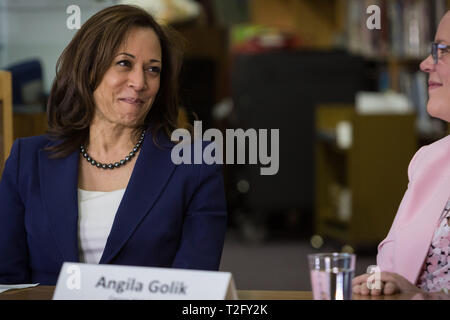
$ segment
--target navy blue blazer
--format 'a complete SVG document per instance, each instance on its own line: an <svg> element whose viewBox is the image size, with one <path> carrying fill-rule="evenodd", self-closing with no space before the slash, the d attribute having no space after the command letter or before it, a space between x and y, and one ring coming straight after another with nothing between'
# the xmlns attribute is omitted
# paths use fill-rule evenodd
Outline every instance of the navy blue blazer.
<svg viewBox="0 0 450 320"><path fill-rule="evenodd" d="M223 247L226 227L226 206L221 165L189 164L174 165L171 159L172 142L161 133L160 138L162 149L153 143L152 135L147 131L130 179L114 220L100 263L108 264L212 270L218 270ZM78 231L78 201L77 197L79 156L79 150L64 158L51 159L43 147L56 143L44 135L17 139L13 145L0 182L0 283L38 283L55 286L63 262L79 262Z"/></svg>

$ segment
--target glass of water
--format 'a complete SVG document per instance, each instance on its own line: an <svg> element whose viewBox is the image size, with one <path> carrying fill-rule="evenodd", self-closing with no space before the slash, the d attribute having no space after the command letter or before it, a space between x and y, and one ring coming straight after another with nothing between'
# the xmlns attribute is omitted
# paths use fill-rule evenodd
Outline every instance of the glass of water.
<svg viewBox="0 0 450 320"><path fill-rule="evenodd" d="M308 255L309 266L310 270L311 283L314 300L351 300L352 296L352 280L354 276L356 256L357 255L345 253L322 253L318 254L312 254Z"/></svg>

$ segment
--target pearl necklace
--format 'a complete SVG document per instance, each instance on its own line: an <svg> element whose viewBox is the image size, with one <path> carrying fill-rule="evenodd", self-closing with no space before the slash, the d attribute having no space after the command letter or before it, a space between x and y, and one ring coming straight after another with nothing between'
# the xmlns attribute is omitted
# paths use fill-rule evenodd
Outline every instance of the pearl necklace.
<svg viewBox="0 0 450 320"><path fill-rule="evenodd" d="M82 145L81 144L80 151L81 153L84 158L92 165L98 167L96 168L109 169L119 168L119 167L124 165L132 159L139 149L142 144L145 134L145 130L143 130L143 131L140 138L138 142L133 148L129 155L127 156L123 159L118 162L113 163L115 164L109 163L110 164L101 163L93 159L87 152L86 148Z"/></svg>

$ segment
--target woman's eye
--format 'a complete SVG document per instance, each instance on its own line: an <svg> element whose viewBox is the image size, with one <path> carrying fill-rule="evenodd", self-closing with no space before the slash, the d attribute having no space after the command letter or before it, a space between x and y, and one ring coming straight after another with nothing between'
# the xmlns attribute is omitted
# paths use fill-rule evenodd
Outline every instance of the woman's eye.
<svg viewBox="0 0 450 320"><path fill-rule="evenodd" d="M151 68L150 66L147 70L152 73L156 74L160 74L160 70L161 71L159 67L153 66Z"/></svg>
<svg viewBox="0 0 450 320"><path fill-rule="evenodd" d="M118 62L117 65L126 67L130 67L131 65L131 63L127 60L122 60Z"/></svg>

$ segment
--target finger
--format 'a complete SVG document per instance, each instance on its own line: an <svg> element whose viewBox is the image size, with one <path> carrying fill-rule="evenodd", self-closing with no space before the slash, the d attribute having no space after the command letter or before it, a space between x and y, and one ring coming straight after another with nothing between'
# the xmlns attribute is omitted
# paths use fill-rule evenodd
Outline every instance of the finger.
<svg viewBox="0 0 450 320"><path fill-rule="evenodd" d="M382 292L382 290L380 289L373 289L370 291L370 295L375 296L380 296Z"/></svg>
<svg viewBox="0 0 450 320"><path fill-rule="evenodd" d="M360 285L354 285L352 288L352 290L353 294L360 294Z"/></svg>
<svg viewBox="0 0 450 320"><path fill-rule="evenodd" d="M365 283L370 275L371 274L363 274L359 276L354 278L352 281L352 285L358 285L362 283Z"/></svg>
<svg viewBox="0 0 450 320"><path fill-rule="evenodd" d="M360 294L363 295L369 295L370 293L370 291L368 287L366 282L365 282L361 284L360 285Z"/></svg>
<svg viewBox="0 0 450 320"><path fill-rule="evenodd" d="M384 290L383 291L384 295L391 295L395 294L398 290L398 289L395 283L393 282L386 282L384 286Z"/></svg>
<svg viewBox="0 0 450 320"><path fill-rule="evenodd" d="M381 281L380 280L379 287L371 289L371 292L370 292L372 296L378 296L382 294L384 286L384 283Z"/></svg>
<svg viewBox="0 0 450 320"><path fill-rule="evenodd" d="M420 292L421 290L407 279L404 277L396 273L384 272L382 272L380 277L382 281L388 282L392 282L393 283L395 288L394 293L409 292Z"/></svg>

